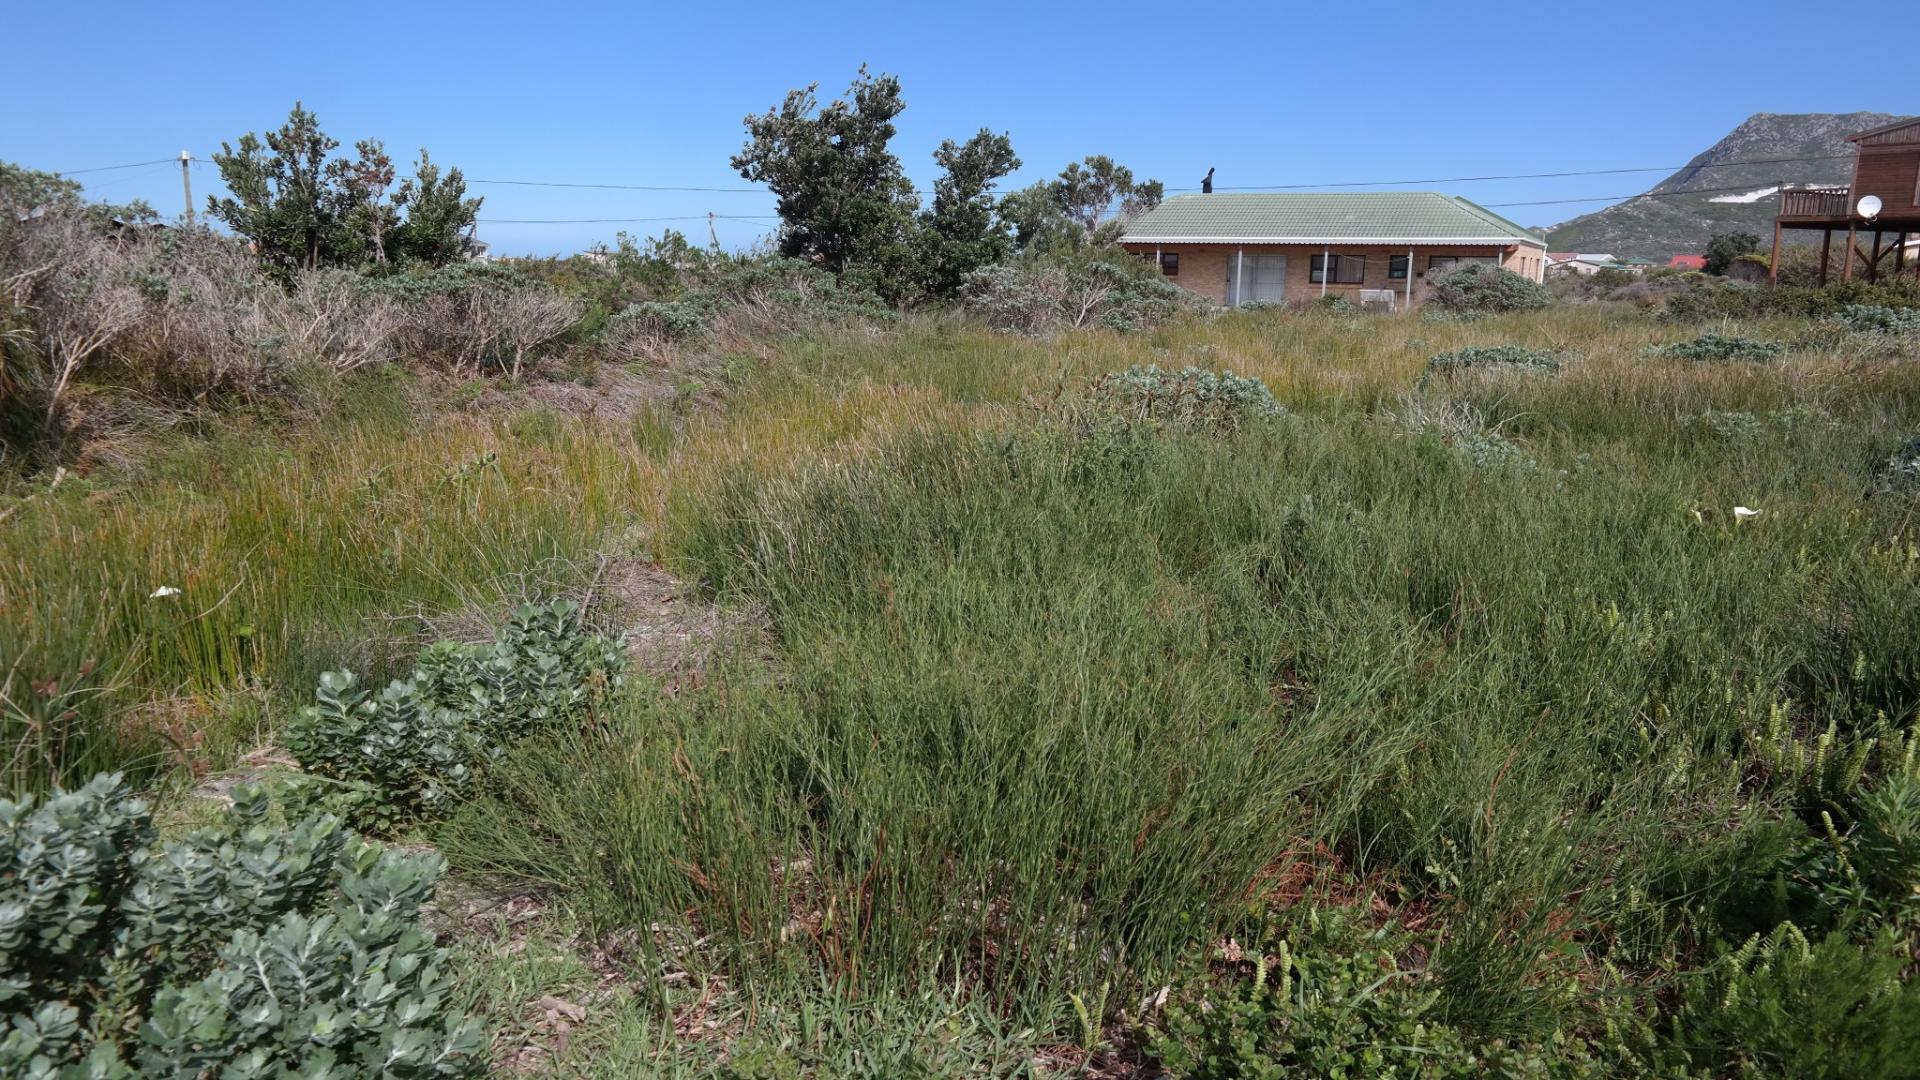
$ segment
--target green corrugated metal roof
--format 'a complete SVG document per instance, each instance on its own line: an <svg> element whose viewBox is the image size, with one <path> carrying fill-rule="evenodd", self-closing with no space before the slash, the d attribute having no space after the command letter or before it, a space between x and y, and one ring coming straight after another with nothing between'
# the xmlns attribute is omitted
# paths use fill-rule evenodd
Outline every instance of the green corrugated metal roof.
<svg viewBox="0 0 1920 1080"><path fill-rule="evenodd" d="M1131 223L1123 239L1128 242L1184 241L1345 242L1361 241L1516 240L1540 244L1538 235L1468 200L1436 192L1347 192L1343 193L1226 193L1181 195L1169 198Z"/></svg>

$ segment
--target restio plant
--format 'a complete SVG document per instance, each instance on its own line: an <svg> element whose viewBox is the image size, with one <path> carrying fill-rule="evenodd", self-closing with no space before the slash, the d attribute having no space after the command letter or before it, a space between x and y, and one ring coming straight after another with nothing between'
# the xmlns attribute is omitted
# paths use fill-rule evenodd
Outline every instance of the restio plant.
<svg viewBox="0 0 1920 1080"><path fill-rule="evenodd" d="M0 1076L41 1078L343 1077L448 1078L479 1076L487 1048L478 1022L452 1008L443 951L418 922L443 865L439 857L383 848L353 837L337 817L318 813L288 825L277 822L264 788L240 786L221 824L158 842L149 808L117 774L101 774L79 789L0 803L0 1007L8 1025L0 1037Z"/></svg>
<svg viewBox="0 0 1920 1080"><path fill-rule="evenodd" d="M1710 332L1686 341L1676 342L1654 348L1653 354L1661 357L1699 362L1726 361L1744 361L1757 362L1775 359L1786 353L1786 347L1782 343Z"/></svg>
<svg viewBox="0 0 1920 1080"><path fill-rule="evenodd" d="M1277 418L1287 413L1264 383L1257 379L1190 366L1177 370L1162 369L1158 365L1136 366L1098 378L1087 390L1087 402L1129 423L1148 423L1189 430L1230 431L1246 423Z"/></svg>
<svg viewBox="0 0 1920 1080"><path fill-rule="evenodd" d="M1552 295L1546 286L1521 275L1488 263L1464 262L1430 276L1427 282L1432 302L1442 309L1457 312L1493 313L1538 310L1552 303Z"/></svg>
<svg viewBox="0 0 1920 1080"><path fill-rule="evenodd" d="M621 641L587 632L578 603L559 599L548 604L519 606L495 642L475 646L442 641L424 651L412 676L375 692L362 688L351 671L332 671L321 675L315 704L304 709L287 732L288 747L306 772L336 783L321 798L365 827L389 832L418 819L440 817L471 791L480 771L512 742L557 724L578 719L623 683L627 662Z"/></svg>

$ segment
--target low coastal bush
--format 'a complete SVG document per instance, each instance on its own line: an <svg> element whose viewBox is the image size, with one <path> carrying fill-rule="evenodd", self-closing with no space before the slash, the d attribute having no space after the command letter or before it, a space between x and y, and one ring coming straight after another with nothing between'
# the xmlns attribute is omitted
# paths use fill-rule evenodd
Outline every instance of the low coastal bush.
<svg viewBox="0 0 1920 1080"><path fill-rule="evenodd" d="M1711 332L1686 341L1676 342L1653 348L1653 354L1661 357L1699 362L1726 361L1765 361L1778 358L1786 352L1786 346L1781 343Z"/></svg>
<svg viewBox="0 0 1920 1080"><path fill-rule="evenodd" d="M1883 304L1848 304L1831 316L1830 320L1852 331L1903 336L1920 335L1920 307L1896 307Z"/></svg>
<svg viewBox="0 0 1920 1080"><path fill-rule="evenodd" d="M425 650L411 678L395 681L377 693L361 688L351 671L323 673L314 704L301 711L287 733L288 747L307 773L335 782L323 800L366 827L391 832L417 820L440 817L472 791L481 770L515 740L581 717L623 683L626 661L622 643L586 631L577 603L559 601L520 607L494 642L475 646L442 641Z"/></svg>
<svg viewBox="0 0 1920 1080"><path fill-rule="evenodd" d="M1552 295L1546 286L1514 272L1487 263L1462 262L1428 278L1431 301L1442 309L1457 312L1497 313L1536 310L1546 307L1552 302Z"/></svg>
<svg viewBox="0 0 1920 1080"><path fill-rule="evenodd" d="M336 817L320 813L286 825L277 822L264 789L241 786L222 824L158 842L150 810L117 775L101 775L77 790L0 803L0 1011L8 1026L0 1041L0 1075L51 1078L371 1076L455 1078L481 1075L487 1048L478 1023L453 1009L443 951L418 922L442 867L438 857L386 849L354 838Z"/></svg>
<svg viewBox="0 0 1920 1080"><path fill-rule="evenodd" d="M1271 419L1285 414L1266 385L1256 379L1191 366L1175 371L1149 364L1102 376L1091 385L1086 396L1089 405L1128 422L1144 422L1192 430L1229 431L1248 422Z"/></svg>
<svg viewBox="0 0 1920 1080"><path fill-rule="evenodd" d="M986 267L967 275L963 293L965 304L997 329L1030 335L1097 327L1123 331L1140 331L1209 306L1203 298L1164 280L1158 271L1121 252L1093 250L1078 251L1019 259Z"/></svg>
<svg viewBox="0 0 1920 1080"><path fill-rule="evenodd" d="M1470 346L1457 350L1435 354L1428 360L1423 378L1446 377L1470 371L1552 373L1559 371L1563 363L1562 353L1516 345L1504 344L1491 346Z"/></svg>

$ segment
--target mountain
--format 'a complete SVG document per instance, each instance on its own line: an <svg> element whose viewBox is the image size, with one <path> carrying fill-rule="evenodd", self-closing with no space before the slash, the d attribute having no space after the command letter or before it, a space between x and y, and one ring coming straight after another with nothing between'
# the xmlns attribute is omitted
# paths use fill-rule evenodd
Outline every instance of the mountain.
<svg viewBox="0 0 1920 1080"><path fill-rule="evenodd" d="M1780 184L1849 183L1853 157L1848 135L1904 118L1872 111L1841 114L1755 114L1645 194L1548 228L1549 250L1596 252L1664 261L1674 253L1703 252L1712 234L1746 230L1770 245L1776 202L1773 192Z"/></svg>

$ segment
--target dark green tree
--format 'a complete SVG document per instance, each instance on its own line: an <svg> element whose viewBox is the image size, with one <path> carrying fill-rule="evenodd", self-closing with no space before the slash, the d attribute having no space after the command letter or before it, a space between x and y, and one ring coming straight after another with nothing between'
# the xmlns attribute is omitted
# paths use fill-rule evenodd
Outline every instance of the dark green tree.
<svg viewBox="0 0 1920 1080"><path fill-rule="evenodd" d="M395 168L378 140L360 141L354 158L333 158L339 143L321 130L316 117L297 102L283 127L261 139L251 132L213 156L230 195L209 199L208 213L248 239L269 271L283 278L296 271L394 261L443 265L467 253L481 200L466 197L465 181L457 168L442 173L423 149L414 176L394 190Z"/></svg>
<svg viewBox="0 0 1920 1080"><path fill-rule="evenodd" d="M1756 252L1759 248L1760 241L1756 235L1744 232L1718 233L1711 237L1705 254L1704 269L1706 273L1724 276L1733 262L1741 256Z"/></svg>
<svg viewBox="0 0 1920 1080"><path fill-rule="evenodd" d="M780 106L744 120L748 139L730 163L746 180L765 184L776 194L782 225L778 245L784 255L807 259L839 275L855 270L897 298L913 257L915 193L889 143L895 132L894 120L904 108L898 79L889 75L872 76L864 65L844 98L820 106L816 94L818 84L789 92Z"/></svg>
<svg viewBox="0 0 1920 1080"><path fill-rule="evenodd" d="M395 231L393 248L402 260L442 265L464 256L470 248L482 198L467 198L464 177L457 167L442 171L432 163L426 150L422 148L413 178L403 181L393 201L395 207L406 215Z"/></svg>
<svg viewBox="0 0 1920 1080"><path fill-rule="evenodd" d="M947 139L933 156L944 172L935 182L931 208L922 215L924 288L931 296L946 297L956 296L967 273L1005 258L1013 248L1010 228L998 213L992 185L1021 166L1008 136L983 129L963 145Z"/></svg>
<svg viewBox="0 0 1920 1080"><path fill-rule="evenodd" d="M356 144L356 158L335 160L329 166L329 179L340 189L347 212L345 243L352 247L351 238L364 245L364 249L356 253L358 258L384 264L389 258L388 239L398 224L398 208L385 197L395 177L394 166L379 140L364 140Z"/></svg>
<svg viewBox="0 0 1920 1080"><path fill-rule="evenodd" d="M329 177L328 158L339 143L321 131L316 117L297 102L283 127L261 139L249 131L234 145L225 143L213 159L230 194L222 198L210 197L207 212L253 244L259 257L270 270L284 277L294 271L359 261L350 257L356 246L345 221L355 208L351 196Z"/></svg>

